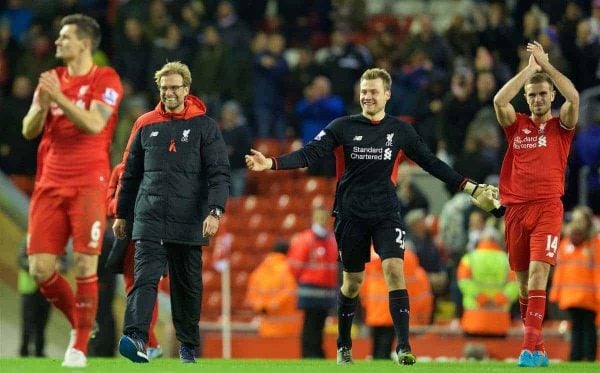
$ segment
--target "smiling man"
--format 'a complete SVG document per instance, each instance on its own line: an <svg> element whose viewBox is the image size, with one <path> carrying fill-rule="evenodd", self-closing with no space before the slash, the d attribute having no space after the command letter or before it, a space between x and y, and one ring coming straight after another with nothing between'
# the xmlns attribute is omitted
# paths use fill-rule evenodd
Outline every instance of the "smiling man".
<svg viewBox="0 0 600 373"><path fill-rule="evenodd" d="M360 92L361 114L342 117L334 120L309 143L301 149L279 157L267 158L255 149L245 159L249 169L254 171L291 169L304 167L335 151L337 162L338 183L333 214L335 218L334 230L343 271L343 282L338 295L338 317L337 364L353 364L351 349L352 343L350 332L360 289L365 276L365 263L369 261L371 241L381 259L385 279L389 292L389 305L397 339L398 364L411 365L416 361L409 343L409 301L403 274L404 240L405 233L400 215L400 206L395 190L397 179L397 169L404 153L424 169L456 190L462 190L479 199L479 205L488 212L498 206L493 197L496 188L483 184L478 184L460 175L432 154L412 126L385 113L385 106L391 95L391 78L388 72L375 67L364 72L360 80Z"/></svg>
<svg viewBox="0 0 600 373"><path fill-rule="evenodd" d="M104 200L109 178L109 150L116 124L118 109L122 96L121 80L113 68L95 66L91 54L100 44L100 28L95 20L85 15L75 14L62 18L59 35L56 41L56 57L62 60L66 65L42 73L29 111L23 120L22 132L25 138L32 139L44 133L38 149L38 164L35 187L31 202L27 250L31 272L45 297L66 316L71 325L71 337L62 365L66 367L83 367L87 365L87 347L97 310L98 294L97 264L102 242L106 218L106 213ZM68 282L55 270L57 258L63 254L70 236L73 240L77 292L73 292Z"/></svg>
<svg viewBox="0 0 600 373"><path fill-rule="evenodd" d="M579 105L579 95L571 81L551 65L541 45L537 42L527 44L527 50L531 53L528 65L503 86L493 99L498 122L503 128L509 145L502 165L499 184L502 205L506 205L506 224L505 237L511 269L516 272L519 285L519 299L521 314L525 327L524 339L518 365L528 367L548 365L548 360L541 334L546 302L546 289L550 267L556 265L556 254L563 221L563 206L560 198L564 193L566 164L578 119ZM518 93L523 86L531 115L516 113L510 102ZM552 117L551 105L556 95L554 84L565 98L558 117Z"/></svg>
<svg viewBox="0 0 600 373"><path fill-rule="evenodd" d="M208 244L208 238L216 235L229 191L229 161L225 143L215 121L207 116L204 102L189 93L192 80L189 68L183 63L176 61L167 63L154 74L161 100L153 110L139 117L134 125L123 159L124 169L117 192L117 218L112 226L117 239L129 238L135 241L134 268L134 284L127 297L123 334L118 345L120 353L135 363L149 363L145 346L148 341L148 332L157 295L157 285L168 263L173 320L177 338L181 343L179 351L181 362L194 364L199 343L199 323L202 298L202 246Z"/></svg>

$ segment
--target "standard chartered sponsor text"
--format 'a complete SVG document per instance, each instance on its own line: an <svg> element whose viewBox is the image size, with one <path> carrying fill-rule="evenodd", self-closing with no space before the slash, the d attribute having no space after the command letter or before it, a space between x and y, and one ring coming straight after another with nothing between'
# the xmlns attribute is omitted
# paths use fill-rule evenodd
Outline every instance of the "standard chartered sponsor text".
<svg viewBox="0 0 600 373"><path fill-rule="evenodd" d="M383 160L383 148L369 147L362 147L354 146L351 155L350 154L351 159L366 160Z"/></svg>

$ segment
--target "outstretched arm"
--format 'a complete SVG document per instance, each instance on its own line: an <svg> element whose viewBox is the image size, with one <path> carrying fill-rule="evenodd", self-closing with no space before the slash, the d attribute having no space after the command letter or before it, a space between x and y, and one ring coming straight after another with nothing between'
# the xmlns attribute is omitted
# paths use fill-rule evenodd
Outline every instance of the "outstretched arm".
<svg viewBox="0 0 600 373"><path fill-rule="evenodd" d="M245 156L245 161L247 166L249 170L254 171L262 171L267 170L272 168L273 161L272 158L267 158L259 151L251 148L251 154Z"/></svg>
<svg viewBox="0 0 600 373"><path fill-rule="evenodd" d="M535 73L541 71L541 66L537 63L535 58L531 55L527 66L516 75L503 86L494 97L494 106L498 122L502 127L506 127L512 124L516 119L514 107L509 103L519 92L527 80Z"/></svg>
<svg viewBox="0 0 600 373"><path fill-rule="evenodd" d="M560 119L562 124L567 128L572 129L575 127L578 120L579 110L579 95L575 87L571 81L551 64L540 43L535 41L527 45L527 50L532 53L537 63L541 66L542 70L548 74L554 83L559 92L562 94L566 101L561 107L560 112Z"/></svg>

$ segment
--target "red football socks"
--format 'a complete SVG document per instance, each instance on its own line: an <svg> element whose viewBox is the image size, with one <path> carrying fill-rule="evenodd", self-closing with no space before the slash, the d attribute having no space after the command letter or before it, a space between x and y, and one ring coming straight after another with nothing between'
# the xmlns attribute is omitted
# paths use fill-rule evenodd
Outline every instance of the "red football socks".
<svg viewBox="0 0 600 373"><path fill-rule="evenodd" d="M524 325L525 325L525 323L527 312L528 302L528 298L523 298L519 296L519 307L520 311L521 319Z"/></svg>
<svg viewBox="0 0 600 373"><path fill-rule="evenodd" d="M546 290L529 290L528 295L528 304L525 322L525 334L522 348L531 351L537 350L536 345L543 348L543 344L541 336L542 328L542 324L544 317L546 305Z"/></svg>
<svg viewBox="0 0 600 373"><path fill-rule="evenodd" d="M77 290L75 297L74 318L75 322L76 336L75 343L73 347L81 351L87 355L87 346L90 338L90 334L96 316L98 304L98 279L97 275L92 275L87 277L80 277L76 278Z"/></svg>
<svg viewBox="0 0 600 373"><path fill-rule="evenodd" d="M75 299L70 285L63 276L61 276L58 272L54 272L46 281L38 284L40 290L44 297L64 314L70 323L73 328L74 326L74 315Z"/></svg>

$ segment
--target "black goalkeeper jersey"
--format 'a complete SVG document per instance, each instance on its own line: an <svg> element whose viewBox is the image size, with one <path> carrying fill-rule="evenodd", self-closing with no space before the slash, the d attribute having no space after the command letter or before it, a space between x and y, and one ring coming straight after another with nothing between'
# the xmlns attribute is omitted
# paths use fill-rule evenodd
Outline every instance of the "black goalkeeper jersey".
<svg viewBox="0 0 600 373"><path fill-rule="evenodd" d="M446 183L454 189L458 189L465 178L436 157L425 144L412 126L387 114L380 122L372 122L361 114L335 119L310 142L301 149L281 156L273 158L273 169L291 169L304 167L335 151L338 158L338 180L334 208L334 215L367 219L376 219L399 211L399 203L396 193L396 183L397 169L403 152L427 172Z"/></svg>

